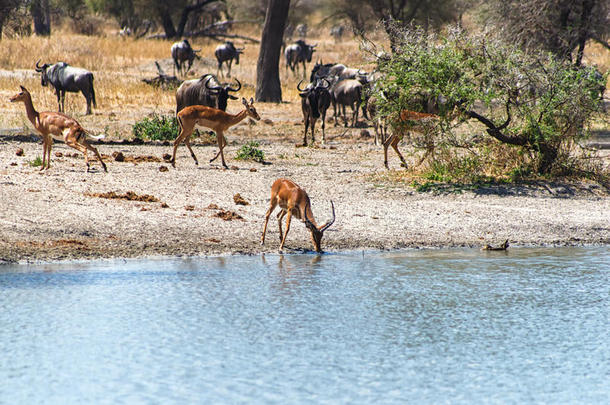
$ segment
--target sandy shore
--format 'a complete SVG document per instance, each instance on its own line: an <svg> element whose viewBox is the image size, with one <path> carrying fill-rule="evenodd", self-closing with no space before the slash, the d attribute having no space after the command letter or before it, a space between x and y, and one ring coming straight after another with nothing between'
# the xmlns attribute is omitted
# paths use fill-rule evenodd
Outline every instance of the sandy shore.
<svg viewBox="0 0 610 405"><path fill-rule="evenodd" d="M108 157L109 173L104 173L94 161L95 172L86 173L82 156L59 142L55 144L50 171L41 173L27 162L41 155L42 145L24 138L0 137L0 262L62 260L125 257L231 254L254 254L277 251L279 245L277 220L272 216L265 246L259 244L272 181L280 177L291 178L308 191L317 222L325 222L331 215L329 199L336 205L336 222L325 234L323 245L326 251L437 247L480 246L500 243L509 238L512 245L574 245L610 243L610 200L605 189L596 184L546 184L486 187L469 191L440 193L417 193L410 187L384 181L382 150L368 142L330 142L326 148L296 148L292 140L260 140L268 164L235 160L235 155L243 140L229 134L229 145L225 151L231 170L223 170L218 163L206 163L216 150L214 146L195 146L201 164L197 168L184 146L179 149L176 170L162 160L163 153L171 153L171 146L106 144L96 145L105 156L120 151L127 157L153 156L148 161L120 162ZM308 231L300 221L293 221L284 252L298 252L311 249ZM130 192L132 197L150 196L148 201L102 198L110 192L120 195ZM234 197L238 192L250 205L236 205ZM396 168L399 161L392 155L390 164ZM25 150L23 156L15 155L18 148Z"/></svg>

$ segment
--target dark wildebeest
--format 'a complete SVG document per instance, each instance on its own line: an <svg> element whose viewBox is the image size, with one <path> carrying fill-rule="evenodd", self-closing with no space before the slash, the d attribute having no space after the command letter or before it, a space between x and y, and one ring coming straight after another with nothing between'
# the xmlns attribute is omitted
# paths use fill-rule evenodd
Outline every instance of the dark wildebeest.
<svg viewBox="0 0 610 405"><path fill-rule="evenodd" d="M171 47L171 55L174 61L175 67L182 75L185 62L188 62L188 66L184 74L188 73L192 65L195 58L200 58L197 54L201 50L194 50L191 46L187 39L182 40L182 41L174 43Z"/></svg>
<svg viewBox="0 0 610 405"><path fill-rule="evenodd" d="M312 45L308 45L302 40L298 40L293 44L287 46L284 53L286 62L286 69L290 68L295 75L296 76L298 72L298 64L302 62L303 68L303 78L306 74L306 62L311 62L312 56L315 51L316 44Z"/></svg>
<svg viewBox="0 0 610 405"><path fill-rule="evenodd" d="M46 63L39 67L40 59L36 64L36 71L41 73L41 84L46 87L49 82L54 88L57 96L59 112L64 112L64 103L66 91L71 92L82 92L86 100L87 106L86 114L91 114L91 103L97 109L93 84L93 74L89 71L85 69L69 66L66 62L61 62L51 65Z"/></svg>
<svg viewBox="0 0 610 405"><path fill-rule="evenodd" d="M346 127L348 124L345 105L349 105L353 110L352 127L355 127L358 117L358 113L362 102L363 86L361 82L355 79L349 79L336 82L330 91L334 112L335 125L337 125L337 118L338 114L337 107L342 108L344 121Z"/></svg>
<svg viewBox="0 0 610 405"><path fill-rule="evenodd" d="M323 64L322 61L317 61L312 69L310 77L310 82L312 83L320 79L330 77L330 69L336 64L332 63Z"/></svg>
<svg viewBox="0 0 610 405"><path fill-rule="evenodd" d="M321 117L322 129L322 144L325 144L325 119L327 110L331 102L331 96L329 92L330 82L324 78L314 83L310 83L305 89L301 89L302 79L297 86L302 103L302 109L305 127L303 146L307 146L307 136L308 128L311 124L312 141L312 145L315 141L315 124L317 119Z"/></svg>
<svg viewBox="0 0 610 405"><path fill-rule="evenodd" d="M245 48L235 48L234 44L230 41L226 41L224 44L218 45L215 51L215 55L218 62L218 70L217 74L222 77L222 65L224 61L228 68L227 77L231 77L231 68L232 62L234 59L237 66L239 63L239 56L243 52Z"/></svg>
<svg viewBox="0 0 610 405"><path fill-rule="evenodd" d="M185 80L176 91L176 102L177 106L176 113L188 106L195 105L202 105L216 108L225 111L227 106L227 100L230 98L234 100L238 98L228 93L231 92L238 92L241 88L241 84L238 79L234 79L239 87L235 88L228 84L221 84L215 76L211 74L207 74L198 79Z"/></svg>

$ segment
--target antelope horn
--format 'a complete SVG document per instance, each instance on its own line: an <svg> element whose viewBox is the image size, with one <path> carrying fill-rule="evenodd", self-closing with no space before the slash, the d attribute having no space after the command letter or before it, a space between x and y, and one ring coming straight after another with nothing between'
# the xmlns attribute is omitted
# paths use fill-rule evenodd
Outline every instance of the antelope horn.
<svg viewBox="0 0 610 405"><path fill-rule="evenodd" d="M316 228L316 227L309 219L307 213L309 207L310 209L310 202L308 199L304 212L304 219L305 223L308 228Z"/></svg>
<svg viewBox="0 0 610 405"><path fill-rule="evenodd" d="M331 199L332 215L332 220L329 221L321 227L320 227L319 231L322 232L323 232L329 228L335 221L335 211L333 203Z"/></svg>

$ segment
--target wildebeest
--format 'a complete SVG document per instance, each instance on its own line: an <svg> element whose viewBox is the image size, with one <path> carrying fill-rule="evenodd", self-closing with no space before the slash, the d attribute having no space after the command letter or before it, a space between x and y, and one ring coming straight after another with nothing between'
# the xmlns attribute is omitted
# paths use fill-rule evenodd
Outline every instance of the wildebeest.
<svg viewBox="0 0 610 405"><path fill-rule="evenodd" d="M336 64L332 63L323 64L319 59L314 65L311 72L310 78L310 82L314 82L318 80L323 78L327 78L330 74L330 69Z"/></svg>
<svg viewBox="0 0 610 405"><path fill-rule="evenodd" d="M337 107L342 108L344 121L347 127L347 119L345 106L348 105L353 109L352 127L355 127L358 117L358 113L362 100L363 86L361 82L355 79L349 79L336 82L331 89L331 100L333 105L335 124L337 126Z"/></svg>
<svg viewBox="0 0 610 405"><path fill-rule="evenodd" d="M217 108L225 112L227 105L227 100L230 98L234 100L238 98L228 93L231 92L238 92L241 88L241 83L235 78L238 87L235 88L228 84L221 84L215 76L211 74L207 74L198 79L185 80L176 91L176 105L177 103L176 113L188 106L195 105L202 105Z"/></svg>
<svg viewBox="0 0 610 405"><path fill-rule="evenodd" d="M188 66L184 74L188 73L192 65L195 58L200 58L197 54L201 50L194 50L191 46L187 39L182 40L182 41L174 43L171 47L171 55L174 61L175 67L180 73L183 73L183 67L186 61L188 62Z"/></svg>
<svg viewBox="0 0 610 405"><path fill-rule="evenodd" d="M322 132L322 144L325 144L325 124L326 112L330 105L331 101L331 96L329 91L330 83L326 78L310 84L303 90L300 86L302 81L298 83L297 88L301 98L304 121L305 126L303 146L307 146L307 137L308 127L311 126L312 140L312 145L315 141L315 124L318 118L321 118Z"/></svg>
<svg viewBox="0 0 610 405"><path fill-rule="evenodd" d="M222 64L225 62L228 68L227 77L231 77L231 68L232 62L234 59L237 66L239 63L239 58L240 54L244 52L244 48L235 48L234 44L230 41L226 41L224 44L218 45L215 51L215 55L218 62L218 71L217 73L220 77L222 74Z"/></svg>
<svg viewBox="0 0 610 405"><path fill-rule="evenodd" d="M287 46L284 53L286 62L286 69L290 68L295 75L298 73L298 64L302 62L303 68L303 78L306 74L306 62L311 62L312 56L314 51L317 44L311 45L306 44L303 40L298 40L293 44Z"/></svg>
<svg viewBox="0 0 610 405"><path fill-rule="evenodd" d="M65 92L81 92L86 99L87 105L86 114L91 114L91 103L97 109L93 84L93 74L89 71L85 69L71 66L64 62L59 62L53 65L47 64L39 65L40 59L36 64L36 71L41 73L41 83L43 87L50 83L54 88L57 96L59 112L64 112L64 108Z"/></svg>
<svg viewBox="0 0 610 405"><path fill-rule="evenodd" d="M298 24L295 29L295 31L300 38L304 38L306 37L308 32L308 28L307 24L303 24L305 23L301 24Z"/></svg>

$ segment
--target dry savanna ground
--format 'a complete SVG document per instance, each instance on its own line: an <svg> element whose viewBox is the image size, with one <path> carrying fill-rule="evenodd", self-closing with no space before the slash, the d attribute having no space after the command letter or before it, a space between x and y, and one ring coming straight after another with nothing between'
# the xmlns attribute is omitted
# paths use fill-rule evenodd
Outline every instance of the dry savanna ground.
<svg viewBox="0 0 610 405"><path fill-rule="evenodd" d="M300 78L285 70L282 59L281 70L284 103L255 103L261 122L245 121L226 132L229 144L224 152L231 170L223 170L217 162L207 163L217 148L196 140L194 148L201 164L197 167L183 145L178 151L176 170L163 160L163 155L171 152L170 144L154 143L143 145L124 144L120 140L132 138L132 124L153 113L171 115L175 110L174 92L154 88L141 81L156 76L155 60L169 73L173 74L168 41L122 39L110 33L104 37L87 37L61 32L45 38L2 39L0 57L0 262L154 255L185 255L274 252L279 244L276 217L271 219L265 247L258 246L271 184L278 177L289 177L307 189L319 223L330 218L330 199L336 205L337 221L324 237L323 246L328 250L453 246L480 246L510 240L513 245L578 244L609 244L610 238L608 190L594 183L537 183L455 190L434 194L417 192L409 185L415 173L400 168L395 154L390 156L391 171L384 170L382 151L361 130L373 131L363 119L358 129L347 129L327 122L327 145L301 149L303 129L297 85ZM12 104L7 100L23 85L30 90L36 110L57 110L56 97L49 88L42 88L34 66L38 59L51 63L61 60L94 71L97 105L92 115L84 115L85 101L81 94L66 94L66 111L93 133L107 135L105 141L96 145L107 161L109 172L104 174L93 161L94 171L86 174L82 155L56 142L50 171L41 173L29 163L43 152L22 103ZM310 40L319 44L314 58L370 69L370 65L355 39L348 38L338 44L323 32ZM239 65L232 70L243 86L238 95L249 99L254 93L258 45L236 39L236 45L247 47ZM204 39L192 39L193 48L202 50L188 78L217 71L213 51L218 43ZM293 221L285 250L299 252L311 248L308 233L300 221ZM250 140L257 140L265 154L266 164L234 159L238 148ZM242 108L240 101L230 101L227 110L236 113ZM596 59L602 51L593 47L588 56ZM254 28L242 34L258 38ZM237 204L236 193L248 203ZM126 158L119 162L113 157L120 153ZM601 57L597 64L607 63L608 57Z"/></svg>

